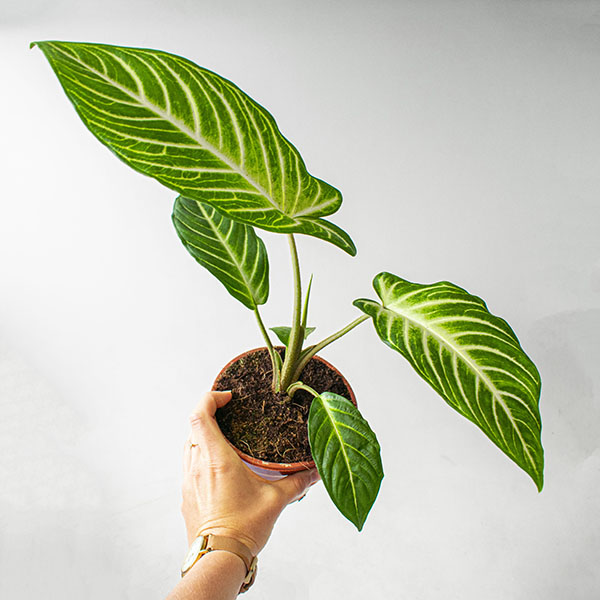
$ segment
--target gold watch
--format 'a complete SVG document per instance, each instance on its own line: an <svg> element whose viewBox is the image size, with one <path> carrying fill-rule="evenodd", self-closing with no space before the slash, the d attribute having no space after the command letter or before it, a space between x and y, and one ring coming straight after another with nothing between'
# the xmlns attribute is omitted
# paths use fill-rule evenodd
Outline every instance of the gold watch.
<svg viewBox="0 0 600 600"><path fill-rule="evenodd" d="M200 558L209 552L215 550L222 550L230 552L236 555L242 559L246 567L247 571L239 593L242 593L248 590L254 582L257 570L257 557L253 555L246 545L233 538L208 533L204 535L199 535L192 543L181 567L181 576L183 577L194 565Z"/></svg>

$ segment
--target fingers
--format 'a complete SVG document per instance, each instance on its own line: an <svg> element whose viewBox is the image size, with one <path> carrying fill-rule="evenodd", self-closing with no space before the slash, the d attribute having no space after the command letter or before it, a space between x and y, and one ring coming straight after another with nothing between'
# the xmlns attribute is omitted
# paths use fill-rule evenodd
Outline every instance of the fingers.
<svg viewBox="0 0 600 600"><path fill-rule="evenodd" d="M273 485L279 489L284 498L284 504L288 504L303 497L309 488L320 479L317 469L313 468L290 475L280 480L273 482Z"/></svg>
<svg viewBox="0 0 600 600"><path fill-rule="evenodd" d="M204 395L194 410L190 418L191 429L188 446L190 454L197 450L204 452L211 452L215 450L226 448L229 450L229 447L219 428L215 418L215 414L217 409L225 405L231 398L231 391L213 391Z"/></svg>

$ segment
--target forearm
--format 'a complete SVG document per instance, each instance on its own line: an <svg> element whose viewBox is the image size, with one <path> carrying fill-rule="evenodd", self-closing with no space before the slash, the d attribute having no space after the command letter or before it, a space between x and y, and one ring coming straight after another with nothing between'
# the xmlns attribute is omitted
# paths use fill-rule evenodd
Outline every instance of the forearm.
<svg viewBox="0 0 600 600"><path fill-rule="evenodd" d="M221 551L211 551L199 559L196 563L179 582L166 600L232 600L236 598L246 574L246 569L242 560L231 552Z"/></svg>

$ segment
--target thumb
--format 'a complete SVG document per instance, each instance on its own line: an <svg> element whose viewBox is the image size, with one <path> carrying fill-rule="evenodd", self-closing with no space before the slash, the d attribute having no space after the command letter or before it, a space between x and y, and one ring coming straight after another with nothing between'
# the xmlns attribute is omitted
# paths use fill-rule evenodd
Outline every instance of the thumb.
<svg viewBox="0 0 600 600"><path fill-rule="evenodd" d="M303 497L309 488L321 478L316 468L305 470L288 476L273 483L275 487L279 488L283 495L285 504L288 504Z"/></svg>
<svg viewBox="0 0 600 600"><path fill-rule="evenodd" d="M214 417L217 409L225 405L231 398L231 391L214 391L214 390L205 394L199 402L194 410L193 415L206 415L204 416Z"/></svg>
<svg viewBox="0 0 600 600"><path fill-rule="evenodd" d="M194 410L190 418L191 431L190 436L190 441L204 450L208 450L212 445L227 445L216 421L215 416L217 409L225 405L231 398L231 392L227 391L225 392L213 391L204 395Z"/></svg>

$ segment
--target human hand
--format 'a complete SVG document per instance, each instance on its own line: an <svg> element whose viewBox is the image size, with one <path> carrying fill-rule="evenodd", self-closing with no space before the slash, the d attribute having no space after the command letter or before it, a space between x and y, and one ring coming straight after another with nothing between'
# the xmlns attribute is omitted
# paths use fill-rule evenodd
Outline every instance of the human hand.
<svg viewBox="0 0 600 600"><path fill-rule="evenodd" d="M247 545L255 556L266 544L278 516L289 503L301 498L312 484L319 480L318 471L314 469L299 472L274 482L266 481L247 468L223 436L215 419L216 410L231 400L231 393L212 391L204 396L190 417L191 431L184 450L184 469L182 513L185 521L189 544L197 535L208 532L237 539Z"/></svg>

